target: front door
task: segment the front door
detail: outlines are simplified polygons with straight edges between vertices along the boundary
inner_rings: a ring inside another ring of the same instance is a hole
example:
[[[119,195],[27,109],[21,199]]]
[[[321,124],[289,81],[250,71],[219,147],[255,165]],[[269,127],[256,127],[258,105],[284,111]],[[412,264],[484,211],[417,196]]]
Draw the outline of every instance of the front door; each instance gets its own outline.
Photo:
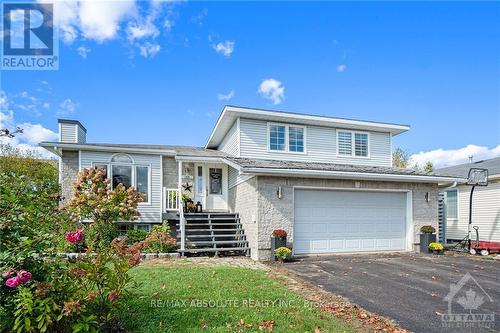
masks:
[[[228,183],[227,166],[222,164],[195,164],[195,171],[196,176],[195,185],[195,201],[199,201],[203,206],[205,210],[227,210],[227,199]]]

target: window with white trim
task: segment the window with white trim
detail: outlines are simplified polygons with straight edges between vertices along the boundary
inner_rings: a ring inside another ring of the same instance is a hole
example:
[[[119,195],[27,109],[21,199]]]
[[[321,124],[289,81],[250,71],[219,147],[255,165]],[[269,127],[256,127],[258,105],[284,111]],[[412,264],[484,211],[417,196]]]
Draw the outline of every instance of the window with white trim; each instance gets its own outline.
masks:
[[[343,131],[339,130],[337,134],[338,155],[342,156],[363,157],[369,157],[369,137],[368,133],[347,131]]]
[[[143,199],[142,203],[150,203],[150,192],[151,188],[150,179],[150,166],[146,165],[134,164],[133,160],[128,155],[122,154],[117,154],[111,159],[111,163],[104,163],[96,162],[92,163],[94,168],[103,168],[106,172],[106,176],[111,179],[111,185],[113,189],[121,183],[127,188],[133,186],[139,192],[143,194]]]
[[[449,219],[458,219],[458,191],[456,190],[451,190],[446,192],[446,218]]]
[[[268,129],[269,151],[276,151],[298,153],[305,153],[305,127],[288,125],[274,124],[269,124]]]

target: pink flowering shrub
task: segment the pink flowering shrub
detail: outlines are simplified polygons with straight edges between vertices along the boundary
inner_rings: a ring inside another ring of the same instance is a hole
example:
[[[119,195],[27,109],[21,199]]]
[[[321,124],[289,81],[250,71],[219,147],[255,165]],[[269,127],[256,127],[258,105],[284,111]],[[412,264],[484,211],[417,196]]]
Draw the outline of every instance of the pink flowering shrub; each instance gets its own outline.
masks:
[[[102,170],[82,170],[75,185],[75,195],[66,207],[60,209],[57,195],[45,193],[43,183],[32,184],[32,180],[15,178],[4,181],[0,175],[0,252],[0,332],[61,332],[86,331],[110,331],[113,315],[131,282],[127,271],[140,262],[140,248],[129,247],[122,241],[112,239],[115,220],[132,219],[138,217],[137,204],[142,198],[133,188],[125,189],[123,185],[111,190]],[[67,260],[58,255],[60,243],[69,246],[82,245],[88,242],[88,254],[73,260]],[[89,218],[96,222],[84,228],[77,222],[84,218]],[[112,327],[119,330],[119,324],[113,322]]]

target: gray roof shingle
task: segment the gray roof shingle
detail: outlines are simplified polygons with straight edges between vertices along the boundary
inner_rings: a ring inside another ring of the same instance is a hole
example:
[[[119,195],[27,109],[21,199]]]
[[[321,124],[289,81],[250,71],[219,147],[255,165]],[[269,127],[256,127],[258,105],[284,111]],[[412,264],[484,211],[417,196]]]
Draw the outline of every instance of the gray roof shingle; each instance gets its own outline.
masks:
[[[352,165],[328,163],[305,162],[274,160],[240,158],[231,156],[226,158],[226,159],[235,163],[243,169],[259,168],[266,169],[287,169],[304,170],[327,171],[355,172],[364,173],[388,174],[405,175],[426,176],[447,177],[448,175],[440,173],[425,173],[416,171],[412,169],[405,169],[389,167]]]
[[[467,177],[468,173],[471,168],[479,168],[488,169],[489,176],[496,175],[500,174],[500,157],[496,158],[469,163],[467,163],[450,167],[442,168],[438,169],[437,172],[452,175],[450,176]]]

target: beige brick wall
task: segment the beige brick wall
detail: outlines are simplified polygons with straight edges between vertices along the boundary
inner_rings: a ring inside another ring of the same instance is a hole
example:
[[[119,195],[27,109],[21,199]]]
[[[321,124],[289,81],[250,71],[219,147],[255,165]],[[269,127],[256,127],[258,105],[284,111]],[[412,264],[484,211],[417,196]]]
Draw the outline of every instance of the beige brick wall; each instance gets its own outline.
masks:
[[[312,178],[295,178],[259,176],[257,181],[258,201],[258,259],[267,261],[270,257],[270,236],[273,230],[280,228],[287,230],[289,233],[288,241],[293,243],[293,209],[293,192],[294,186],[305,186],[331,188],[356,188],[355,181],[351,180],[320,179]],[[419,237],[419,229],[421,225],[428,224],[434,225],[437,230],[438,222],[438,208],[437,201],[438,189],[437,184],[409,183],[369,181],[359,181],[360,188],[375,189],[385,189],[410,190],[412,193],[412,198],[414,239],[414,243],[418,243]],[[282,199],[278,199],[277,194],[278,186],[282,186]],[[428,191],[430,195],[430,201],[426,202],[425,195]],[[251,252],[255,252],[253,246]]]
[[[61,202],[64,204],[73,197],[73,185],[77,178],[78,173],[79,169],[79,156],[78,151],[72,151],[62,150],[60,177],[61,185],[61,196],[65,199]]]
[[[231,212],[239,213],[241,223],[242,223],[251,251],[250,250],[251,257],[255,260],[259,260],[258,249],[258,242],[259,226],[257,222],[258,216],[258,204],[257,181],[257,177],[254,177],[230,189],[229,188],[228,198],[229,208]]]

